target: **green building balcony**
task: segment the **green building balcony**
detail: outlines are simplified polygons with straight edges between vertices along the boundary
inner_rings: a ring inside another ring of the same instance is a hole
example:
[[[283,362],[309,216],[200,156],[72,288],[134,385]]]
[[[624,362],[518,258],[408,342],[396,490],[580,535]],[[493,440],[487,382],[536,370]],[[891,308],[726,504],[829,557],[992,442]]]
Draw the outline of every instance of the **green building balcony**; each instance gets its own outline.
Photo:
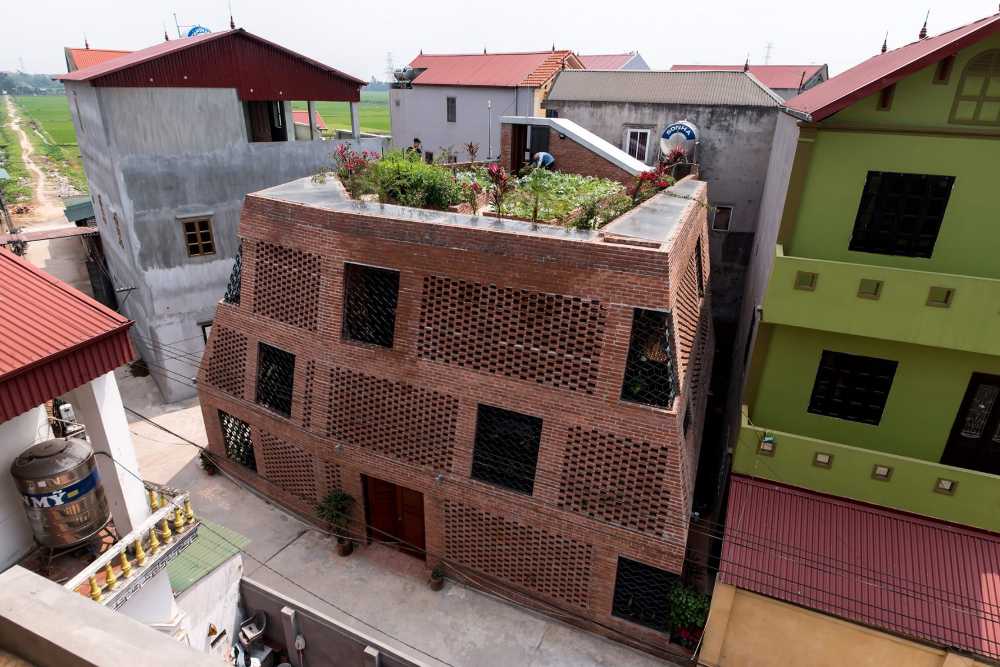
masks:
[[[932,462],[860,448],[773,430],[751,424],[744,405],[741,430],[733,456],[733,472],[941,520],[1000,533],[1000,477]]]
[[[778,244],[772,273],[765,296],[763,317],[766,322],[989,355],[1000,355],[1000,280],[977,277],[910,270],[865,264],[786,256],[782,246]]]

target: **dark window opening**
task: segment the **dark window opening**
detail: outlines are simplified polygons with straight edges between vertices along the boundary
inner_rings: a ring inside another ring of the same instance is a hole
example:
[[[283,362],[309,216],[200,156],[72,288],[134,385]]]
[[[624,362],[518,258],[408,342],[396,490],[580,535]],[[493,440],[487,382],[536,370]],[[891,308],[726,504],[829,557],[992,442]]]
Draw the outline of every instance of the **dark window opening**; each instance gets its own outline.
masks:
[[[528,140],[528,154],[526,157],[527,161],[533,159],[533,156],[539,152],[549,152],[549,137],[550,134],[548,126],[528,126],[529,137]]]
[[[228,282],[226,291],[223,298],[223,302],[229,304],[239,304],[241,296],[241,276],[242,254],[242,244],[241,242],[236,254],[235,259]]]
[[[220,410],[219,417],[226,455],[230,460],[255,472],[257,471],[250,426],[245,422]]]
[[[717,206],[715,212],[713,219],[713,230],[718,231],[726,231],[730,230],[733,207],[729,206]]]
[[[215,254],[215,250],[211,219],[207,218],[181,220],[185,246],[189,257],[201,256]]]
[[[295,355],[261,342],[258,348],[258,364],[256,394],[256,402],[287,418],[291,415],[292,399],[294,380]]]
[[[882,89],[879,94],[877,105],[877,110],[883,111],[887,111],[891,109],[892,101],[894,96],[895,84],[894,84]]]
[[[542,419],[540,418],[486,405],[478,405],[471,477],[529,495],[533,492],[535,473],[542,429]]]
[[[944,84],[948,83],[955,61],[955,56],[949,56],[938,62],[933,79],[933,83],[938,84]]]
[[[612,615],[661,632],[668,632],[671,607],[670,594],[674,587],[679,585],[679,577],[673,573],[620,556],[618,562],[613,601]]]
[[[345,339],[392,348],[394,340],[395,319],[398,296],[400,273],[397,271],[347,263],[344,270],[344,303],[342,332]]]
[[[697,286],[699,296],[704,296],[704,278],[703,255],[701,238],[700,237],[696,243],[695,253]]]
[[[250,142],[282,142],[288,140],[288,131],[283,101],[251,101],[246,103],[248,122],[248,136]]]
[[[667,408],[672,404],[677,383],[672,355],[672,324],[669,313],[636,308],[633,314],[633,323],[621,394],[621,398],[626,401]]]
[[[545,117],[548,118],[557,118],[559,117],[558,110],[552,109],[546,109],[545,113]]]
[[[452,123],[456,122],[457,116],[457,105],[455,97],[446,97],[446,121]]]
[[[887,172],[868,172],[849,247],[853,251],[913,257],[930,258],[945,214],[955,177]]]
[[[823,350],[807,412],[815,414],[875,425],[879,424],[886,404],[898,363],[895,361]]]

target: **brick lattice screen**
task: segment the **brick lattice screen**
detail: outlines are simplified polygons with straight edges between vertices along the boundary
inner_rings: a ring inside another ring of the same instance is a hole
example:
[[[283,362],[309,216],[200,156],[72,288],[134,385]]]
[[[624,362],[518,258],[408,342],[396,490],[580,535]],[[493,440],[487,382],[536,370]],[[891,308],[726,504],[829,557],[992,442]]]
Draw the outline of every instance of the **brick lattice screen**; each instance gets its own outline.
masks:
[[[247,341],[244,335],[235,331],[215,325],[212,335],[212,349],[210,359],[206,373],[208,384],[218,388],[234,396],[242,398],[244,393]]]
[[[436,470],[451,470],[459,402],[456,398],[430,390],[395,381],[378,378],[342,368],[332,368],[330,375],[329,419],[326,434],[348,444],[360,446],[417,465],[430,467]]]
[[[594,394],[607,313],[606,307],[596,300],[487,285],[436,276],[428,276],[424,279],[417,354],[426,359],[456,365],[476,371],[498,374],[559,388]]]
[[[261,431],[261,455],[263,466],[263,476],[285,491],[305,501],[315,504],[317,500],[315,461],[314,457],[293,444],[287,442],[265,431]]]
[[[253,312],[291,325],[312,331],[317,331],[321,260],[320,256],[260,241],[256,247],[256,276]]]
[[[446,501],[445,506],[445,549],[447,557],[481,572],[584,609],[589,608],[590,578],[593,555],[593,546],[570,539],[453,501]]]
[[[675,331],[677,347],[679,351],[678,368],[680,373],[685,379],[685,383],[690,383],[692,379],[690,364],[692,354],[696,349],[696,338],[699,333],[699,324],[702,299],[698,289],[698,258],[696,253],[692,253],[685,270],[677,295]]]
[[[665,446],[655,447],[649,443],[597,430],[571,427],[568,433],[558,504],[561,508],[579,512],[590,517],[659,536],[665,529],[669,510],[670,488],[666,481],[668,468],[668,450]]]

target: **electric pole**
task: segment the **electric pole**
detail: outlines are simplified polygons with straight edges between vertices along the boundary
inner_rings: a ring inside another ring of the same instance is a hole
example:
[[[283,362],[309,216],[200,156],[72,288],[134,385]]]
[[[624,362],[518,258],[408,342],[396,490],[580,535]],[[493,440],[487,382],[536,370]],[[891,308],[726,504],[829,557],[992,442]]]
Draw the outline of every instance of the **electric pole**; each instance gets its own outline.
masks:
[[[770,59],[772,50],[774,46],[773,42],[767,42],[765,48],[764,63],[765,65],[769,64]]]

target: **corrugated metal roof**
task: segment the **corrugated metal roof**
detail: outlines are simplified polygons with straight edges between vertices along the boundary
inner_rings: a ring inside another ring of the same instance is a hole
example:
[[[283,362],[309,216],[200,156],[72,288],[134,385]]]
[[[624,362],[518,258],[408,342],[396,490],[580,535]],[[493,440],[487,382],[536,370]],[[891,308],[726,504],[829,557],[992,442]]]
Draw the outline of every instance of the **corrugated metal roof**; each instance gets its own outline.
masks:
[[[65,50],[67,58],[67,63],[71,71],[87,68],[96,65],[109,61],[130,53],[130,51],[120,50],[80,48],[66,47]]]
[[[760,82],[772,89],[797,89],[801,83],[807,81],[826,66],[815,65],[750,65],[749,70]],[[673,65],[670,71],[744,71],[744,65]]]
[[[236,88],[242,100],[304,99],[309,100],[359,101],[361,88],[366,82],[240,29],[234,29],[168,41],[56,77],[63,81],[87,81],[96,86]]]
[[[742,72],[686,72],[643,70],[563,70],[557,77],[547,97],[548,101],[637,102],[652,103],[778,107],[783,101],[752,76]]]
[[[1000,31],[1000,12],[975,22],[932,37],[926,38],[875,56],[789,100],[786,106],[791,110],[808,116],[815,122],[821,121],[856,102],[885,88],[908,75],[943,59]]]
[[[607,69],[614,70],[619,69],[635,57],[635,53],[624,53],[622,54],[579,55],[579,58],[586,69]]]
[[[250,543],[249,538],[237,532],[204,518],[199,518],[201,525],[193,542],[168,564],[166,568],[173,593],[178,595],[188,589],[238,553]]]
[[[0,423],[116,368],[135,358],[126,333],[131,321],[40,270],[5,249],[0,248],[0,347]]]
[[[414,79],[413,85],[485,86],[496,87],[540,86],[549,80],[565,62],[572,67],[582,67],[578,59],[569,51],[549,51],[515,53],[471,54],[420,54],[409,64],[413,68],[426,70]]]
[[[1000,536],[954,526],[740,476],[733,475],[719,580],[735,586],[915,639],[947,647],[951,646],[1000,660]]]

